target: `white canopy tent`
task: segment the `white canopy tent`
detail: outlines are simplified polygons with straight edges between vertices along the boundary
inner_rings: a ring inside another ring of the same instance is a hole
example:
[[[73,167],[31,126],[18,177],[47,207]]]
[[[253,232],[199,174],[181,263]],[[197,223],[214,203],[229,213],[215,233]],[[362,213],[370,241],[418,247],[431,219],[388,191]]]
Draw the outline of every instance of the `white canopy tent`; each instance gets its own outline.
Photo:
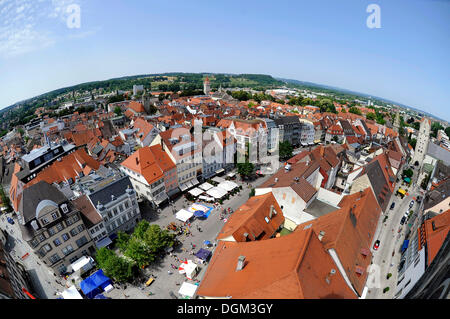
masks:
[[[221,188],[227,191],[228,192],[238,187],[239,186],[235,183],[230,181],[223,181],[225,182],[221,182],[217,187]]]
[[[203,193],[204,191],[198,188],[194,188],[194,189],[189,190],[189,193],[195,197],[196,197]]]
[[[231,178],[235,176],[237,174],[235,172],[231,172],[226,175]]]
[[[77,260],[69,266],[69,271],[70,269],[70,268],[75,272],[81,269],[83,270],[81,271],[87,271],[93,268],[95,263],[92,257],[83,256]]]
[[[198,286],[197,285],[186,282],[184,282],[178,292],[181,296],[186,297],[192,298],[195,294],[198,288]]]
[[[217,199],[221,198],[227,194],[227,191],[222,188],[218,187],[215,187],[207,191],[207,193],[208,195],[213,197]]]
[[[214,186],[210,184],[207,182],[204,183],[199,186],[199,188],[204,190],[205,191],[206,191],[214,187]]]
[[[217,176],[213,178],[212,181],[219,183],[223,182],[226,180],[220,177]]]
[[[185,222],[191,218],[192,218],[193,214],[193,213],[186,210],[185,209],[181,209],[181,210],[177,212],[176,217],[177,219],[182,221]]]
[[[75,286],[71,286],[62,292],[61,295],[63,298],[64,299],[83,299],[83,298],[76,288]]]
[[[192,280],[196,275],[198,269],[197,264],[196,264],[191,260],[187,260],[187,262],[183,262],[179,267],[179,273],[181,274],[185,274],[187,278]]]
[[[199,199],[202,200],[209,202],[214,201],[214,198],[213,197],[203,196],[199,196]]]

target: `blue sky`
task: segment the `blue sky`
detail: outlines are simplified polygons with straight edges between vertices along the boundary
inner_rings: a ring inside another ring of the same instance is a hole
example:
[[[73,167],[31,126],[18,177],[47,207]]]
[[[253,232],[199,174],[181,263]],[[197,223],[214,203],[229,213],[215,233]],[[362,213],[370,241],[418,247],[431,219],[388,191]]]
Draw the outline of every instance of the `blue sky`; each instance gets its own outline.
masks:
[[[448,53],[450,49],[450,0],[345,0],[285,1],[241,0],[217,1],[195,0],[190,1],[114,0],[0,0],[0,108],[52,90],[80,83],[128,75],[169,72],[259,73],[335,86],[381,97],[424,110],[450,122],[448,103],[450,98]],[[369,29],[366,24],[368,4],[377,3],[381,9],[381,29]],[[81,9],[81,28],[67,28],[67,6],[77,4]]]

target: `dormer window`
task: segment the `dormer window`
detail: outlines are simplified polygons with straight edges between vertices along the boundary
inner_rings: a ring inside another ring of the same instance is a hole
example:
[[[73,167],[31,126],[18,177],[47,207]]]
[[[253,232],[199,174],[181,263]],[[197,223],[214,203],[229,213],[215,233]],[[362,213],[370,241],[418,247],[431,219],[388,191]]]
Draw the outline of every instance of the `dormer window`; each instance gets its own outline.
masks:
[[[61,204],[61,209],[63,212],[64,213],[68,213],[69,211],[67,205],[68,204],[63,204],[62,206]]]

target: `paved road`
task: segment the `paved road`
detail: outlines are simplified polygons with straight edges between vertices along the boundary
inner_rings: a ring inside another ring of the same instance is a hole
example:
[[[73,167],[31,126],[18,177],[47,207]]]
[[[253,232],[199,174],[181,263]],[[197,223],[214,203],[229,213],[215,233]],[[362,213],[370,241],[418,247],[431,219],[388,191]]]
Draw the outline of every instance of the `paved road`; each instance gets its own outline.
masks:
[[[380,246],[376,252],[372,246],[373,260],[373,264],[379,266],[379,275],[378,279],[380,284],[378,288],[370,287],[370,280],[375,277],[371,276],[367,283],[369,289],[365,299],[390,299],[394,296],[397,284],[398,267],[401,256],[400,250],[409,227],[412,216],[404,225],[400,225],[400,221],[406,211],[414,210],[415,215],[420,204],[416,203],[410,210],[409,206],[410,202],[419,195],[422,195],[420,191],[420,186],[413,184],[408,189],[409,196],[406,196],[402,199],[398,196],[393,195],[385,213],[381,216],[373,242],[380,239]],[[394,210],[390,210],[391,202],[396,202]],[[384,287],[389,287],[389,291],[383,293]],[[399,185],[395,189],[394,194],[397,192],[398,188],[403,186]],[[393,274],[388,280],[387,273]],[[387,217],[386,222],[382,223],[386,215]]]
[[[180,263],[176,261],[173,256],[166,255],[163,259],[145,269],[145,279],[151,276],[156,276],[156,280],[147,288],[142,281],[140,287],[134,287],[128,284],[125,290],[118,287],[106,295],[114,299],[122,299],[126,298],[133,299],[166,299],[171,298],[170,293],[171,292],[178,296],[178,291],[182,282],[189,281],[184,274],[179,274],[178,271],[171,268],[171,263],[178,267]],[[246,202],[249,197],[250,188],[248,188],[246,182],[236,181],[238,184],[243,186],[243,190],[238,194],[223,203],[222,207],[214,210],[206,220],[201,220],[195,219],[191,224],[190,230],[193,236],[177,238],[182,241],[182,246],[177,248],[173,253],[180,259],[190,259],[195,261],[195,256],[190,255],[191,249],[191,243],[196,246],[194,250],[195,252],[202,247],[205,240],[213,242],[224,225],[224,221],[220,219],[220,213],[223,208],[230,208],[234,211]],[[180,225],[182,223],[176,220],[174,214],[182,208],[187,208],[192,204],[181,198],[174,203],[174,209],[170,206],[166,207],[160,212],[154,212],[148,207],[143,207],[141,213],[145,219],[152,223],[165,227],[171,222],[175,222]],[[206,271],[208,265],[200,265],[200,271],[195,279],[201,281]],[[252,183],[252,187],[259,185],[267,180],[270,176],[265,176],[258,179]],[[200,225],[201,233],[196,227]],[[173,274],[168,274],[169,270]],[[150,291],[154,295],[149,295]]]
[[[64,290],[60,277],[56,277],[51,269],[41,263],[36,255],[32,251],[28,244],[22,240],[17,220],[16,219],[14,225],[9,224],[6,220],[5,216],[0,217],[0,228],[6,231],[9,235],[7,249],[7,251],[11,252],[15,260],[21,262],[29,275],[35,291],[34,296],[41,299],[55,299],[58,297],[55,292],[61,292]],[[29,255],[24,259],[20,258],[28,253]],[[10,213],[8,216],[12,216]]]

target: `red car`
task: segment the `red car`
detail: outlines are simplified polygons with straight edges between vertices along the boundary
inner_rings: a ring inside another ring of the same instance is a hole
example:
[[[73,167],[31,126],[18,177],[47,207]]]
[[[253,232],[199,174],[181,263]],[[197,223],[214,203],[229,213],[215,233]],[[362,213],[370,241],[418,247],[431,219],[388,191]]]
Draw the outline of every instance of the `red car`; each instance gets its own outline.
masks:
[[[380,244],[380,240],[377,240],[374,244],[373,249],[376,250],[378,249]]]

